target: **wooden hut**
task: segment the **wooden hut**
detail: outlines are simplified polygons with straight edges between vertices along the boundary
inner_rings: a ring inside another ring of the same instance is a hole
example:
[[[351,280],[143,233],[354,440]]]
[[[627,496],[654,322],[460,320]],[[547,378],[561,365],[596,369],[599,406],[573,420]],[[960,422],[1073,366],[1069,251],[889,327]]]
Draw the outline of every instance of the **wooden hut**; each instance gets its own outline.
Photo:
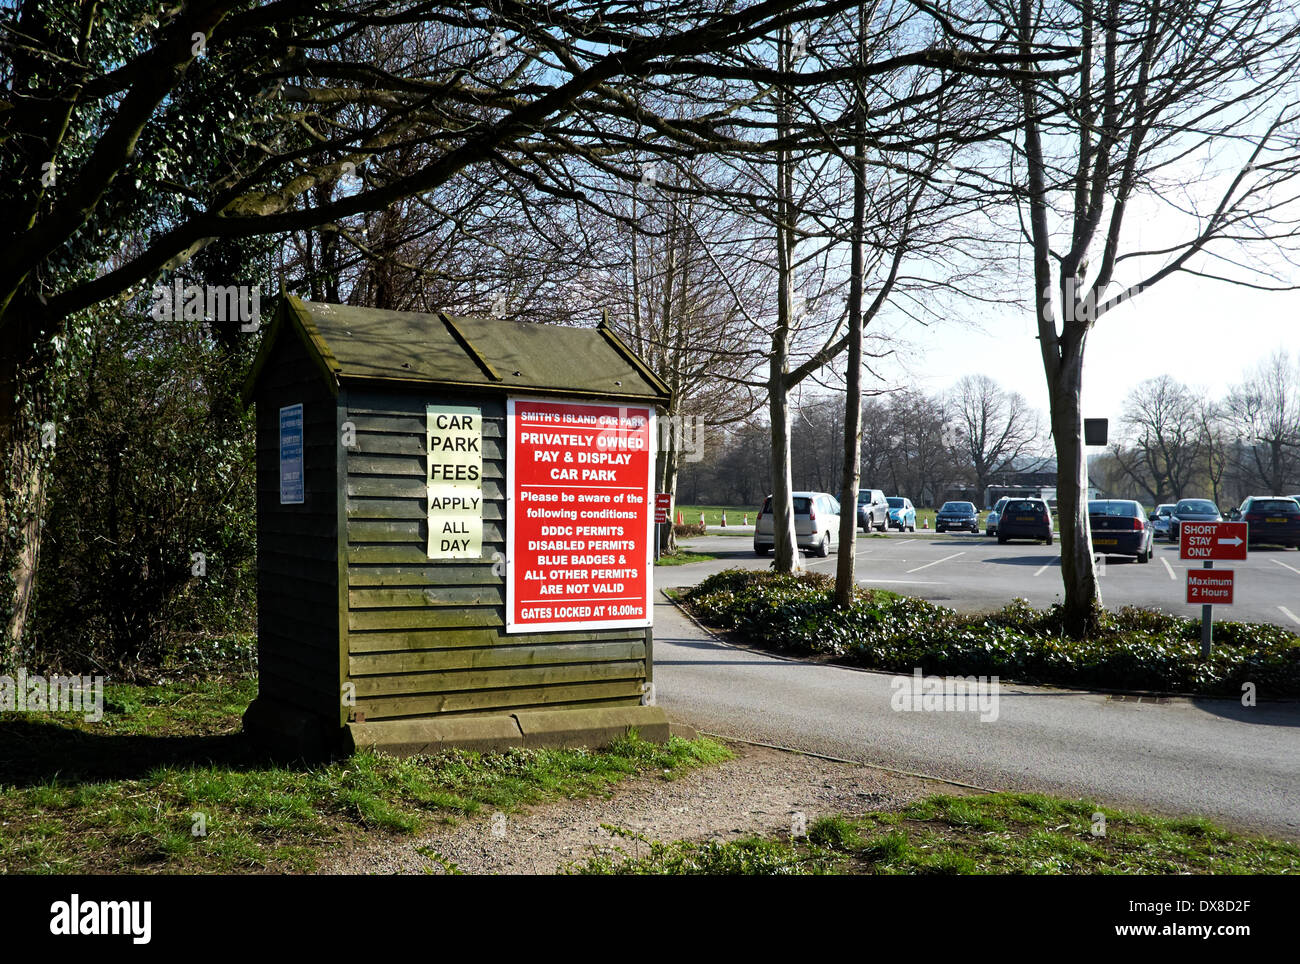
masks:
[[[644,738],[666,740],[669,728],[652,695],[652,632],[648,619],[526,620],[549,609],[519,607],[508,617],[511,565],[522,566],[509,545],[516,467],[510,463],[513,441],[550,438],[534,432],[511,437],[507,412],[530,400],[550,412],[587,411],[586,404],[653,413],[669,404],[669,389],[609,328],[575,328],[319,304],[284,295],[280,300],[244,388],[245,403],[256,404],[259,695],[245,715],[246,731],[282,751],[312,755],[368,746],[404,754],[457,746],[486,749],[516,745],[601,744],[635,727]],[[640,546],[640,495],[628,494],[628,545]],[[643,590],[653,579],[650,558],[625,560],[628,574],[645,565]],[[555,606],[553,613],[614,612],[614,607]],[[467,450],[440,464],[429,448]],[[560,592],[548,581],[534,592]],[[574,498],[557,483],[555,498]]]

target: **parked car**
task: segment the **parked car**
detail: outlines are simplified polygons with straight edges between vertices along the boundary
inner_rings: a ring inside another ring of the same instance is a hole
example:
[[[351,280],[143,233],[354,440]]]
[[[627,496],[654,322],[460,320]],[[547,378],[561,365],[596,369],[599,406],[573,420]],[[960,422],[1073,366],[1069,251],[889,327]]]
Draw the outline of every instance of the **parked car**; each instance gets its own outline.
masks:
[[[860,488],[858,493],[857,524],[865,533],[874,529],[881,532],[885,531],[889,523],[889,504],[881,489]]]
[[[828,493],[802,491],[792,493],[797,548],[823,557],[827,556],[832,548],[838,550],[840,505],[836,499]],[[757,555],[765,555],[774,549],[772,498],[770,494],[765,500],[755,523],[754,546]]]
[[[1095,551],[1103,555],[1133,555],[1139,563],[1149,563],[1153,553],[1153,530],[1142,506],[1134,500],[1090,500],[1088,504],[1089,526]]]
[[[1053,523],[1050,509],[1046,500],[1039,498],[1011,499],[1001,513],[998,526],[997,537],[999,544],[1004,544],[1013,539],[1030,539],[1041,541],[1047,545],[1053,545]]]
[[[902,497],[888,497],[888,523],[901,531],[909,531],[914,532],[916,527],[916,514],[914,506],[909,499]]]
[[[965,530],[978,534],[979,529],[978,512],[973,503],[962,501],[944,502],[936,516],[935,529],[937,533],[942,533],[948,530]]]
[[[1167,538],[1175,504],[1158,504],[1149,518],[1153,533],[1153,539]]]
[[[1006,504],[1011,501],[1011,497],[1001,497],[993,508],[986,520],[986,535],[991,537],[997,534],[997,526],[1000,515]]]
[[[1180,541],[1180,525],[1182,521],[1204,522],[1209,521],[1222,521],[1223,517],[1218,508],[1213,501],[1204,499],[1181,499],[1175,506],[1171,515],[1168,536],[1169,541],[1176,543]]]
[[[1248,545],[1270,544],[1300,548],[1300,500],[1289,497],[1263,497],[1254,496],[1246,498],[1238,509],[1232,511],[1231,518],[1248,522]]]

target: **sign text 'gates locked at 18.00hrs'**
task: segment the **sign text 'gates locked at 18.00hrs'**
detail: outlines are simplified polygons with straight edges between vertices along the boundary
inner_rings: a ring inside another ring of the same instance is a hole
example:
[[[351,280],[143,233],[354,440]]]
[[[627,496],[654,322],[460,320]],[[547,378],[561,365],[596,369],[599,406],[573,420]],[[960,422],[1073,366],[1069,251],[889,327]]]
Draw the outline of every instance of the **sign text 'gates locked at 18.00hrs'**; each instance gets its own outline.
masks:
[[[652,408],[515,398],[507,401],[508,473],[507,632],[649,626],[651,622],[651,527],[654,414]]]

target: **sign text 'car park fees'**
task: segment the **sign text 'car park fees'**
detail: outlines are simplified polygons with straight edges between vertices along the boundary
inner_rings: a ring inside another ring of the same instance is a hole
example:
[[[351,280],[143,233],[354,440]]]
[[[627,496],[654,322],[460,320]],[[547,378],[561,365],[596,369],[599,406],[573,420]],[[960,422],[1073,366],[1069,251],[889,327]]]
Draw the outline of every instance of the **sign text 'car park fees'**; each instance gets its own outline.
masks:
[[[1224,561],[1244,561],[1247,557],[1248,524],[1243,522],[1185,522],[1180,522],[1180,558],[1184,560]]]
[[[642,627],[651,625],[652,488],[654,413],[651,407],[512,398],[507,401],[507,632]]]
[[[482,413],[479,407],[428,404],[426,408],[426,427],[428,531],[427,556],[432,559],[476,559],[482,557],[483,511],[482,468]]]
[[[1194,605],[1233,605],[1234,570],[1208,569],[1190,569],[1187,573],[1187,603]]]

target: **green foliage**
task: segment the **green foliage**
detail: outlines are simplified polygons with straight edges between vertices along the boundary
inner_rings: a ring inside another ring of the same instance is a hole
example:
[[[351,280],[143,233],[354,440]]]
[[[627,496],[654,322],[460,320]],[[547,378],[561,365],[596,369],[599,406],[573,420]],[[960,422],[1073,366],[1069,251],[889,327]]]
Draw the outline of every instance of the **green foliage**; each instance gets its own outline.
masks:
[[[856,665],[909,672],[919,667],[925,674],[990,675],[1031,683],[1240,696],[1244,682],[1253,683],[1261,696],[1286,697],[1300,694],[1300,637],[1274,625],[1226,622],[1216,625],[1216,648],[1209,660],[1200,657],[1199,622],[1134,607],[1098,612],[1094,634],[1082,642],[1065,638],[1060,606],[1039,611],[1019,599],[994,614],[965,614],[915,598],[859,588],[854,606],[842,610],[833,604],[833,579],[824,575],[796,575],[737,569],[713,575],[684,595],[687,602],[704,622],[734,632],[761,647],[812,655],[828,655]]]
[[[33,655],[37,663],[85,670],[87,660],[127,677],[178,653],[189,661],[247,659],[255,605],[255,523],[254,444],[251,415],[240,413],[235,399],[244,358],[219,348],[192,323],[156,321],[146,314],[125,314],[97,328],[76,377],[69,384],[49,486],[36,604]]]

